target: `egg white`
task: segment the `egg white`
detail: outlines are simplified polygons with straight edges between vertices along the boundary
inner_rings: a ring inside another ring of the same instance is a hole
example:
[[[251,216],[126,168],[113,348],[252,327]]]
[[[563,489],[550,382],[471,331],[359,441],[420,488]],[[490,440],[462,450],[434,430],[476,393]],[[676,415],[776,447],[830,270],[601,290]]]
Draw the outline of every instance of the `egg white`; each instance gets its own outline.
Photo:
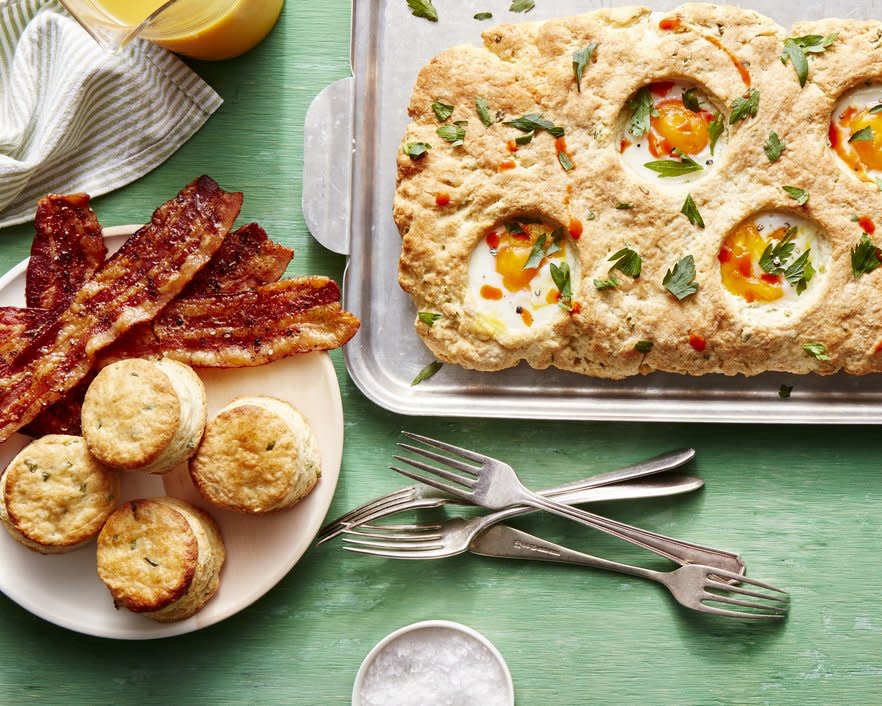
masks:
[[[619,138],[629,141],[631,145],[620,152],[620,157],[625,169],[640,179],[651,183],[658,188],[675,190],[682,185],[691,183],[708,175],[725,153],[727,136],[725,127],[715,146],[713,155],[711,154],[709,142],[702,151],[689,157],[699,163],[704,169],[680,176],[672,177],[663,177],[644,166],[648,162],[666,158],[655,156],[650,152],[647,133],[638,139],[630,132],[630,123],[632,111],[626,103],[623,113]],[[700,88],[686,82],[674,81],[672,87],[665,96],[652,95],[654,104],[673,98],[682,98],[683,93],[690,88],[696,88],[702,107],[712,112],[718,109]]]

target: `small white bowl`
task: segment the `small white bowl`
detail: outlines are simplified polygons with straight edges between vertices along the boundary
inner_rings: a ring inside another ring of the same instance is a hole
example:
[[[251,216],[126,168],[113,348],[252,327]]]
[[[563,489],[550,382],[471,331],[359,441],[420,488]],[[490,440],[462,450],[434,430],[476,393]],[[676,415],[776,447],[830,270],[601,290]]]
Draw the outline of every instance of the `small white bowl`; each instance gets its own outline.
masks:
[[[371,670],[380,658],[393,648],[396,641],[401,645],[404,637],[422,637],[430,644],[437,655],[439,646],[443,646],[443,640],[458,640],[461,645],[463,636],[467,639],[466,645],[479,645],[486,649],[490,659],[499,669],[500,690],[494,693],[498,694],[500,703],[510,706],[514,705],[514,688],[510,672],[504,659],[497,649],[485,636],[473,629],[459,623],[443,620],[428,620],[409,625],[394,631],[381,640],[369,653],[363,661],[356,676],[352,696],[352,706],[365,706],[363,698]],[[439,683],[446,678],[440,660],[436,664]],[[422,695],[413,702],[426,706],[432,706]],[[464,668],[470,666],[465,663]],[[392,684],[389,689],[395,688]]]

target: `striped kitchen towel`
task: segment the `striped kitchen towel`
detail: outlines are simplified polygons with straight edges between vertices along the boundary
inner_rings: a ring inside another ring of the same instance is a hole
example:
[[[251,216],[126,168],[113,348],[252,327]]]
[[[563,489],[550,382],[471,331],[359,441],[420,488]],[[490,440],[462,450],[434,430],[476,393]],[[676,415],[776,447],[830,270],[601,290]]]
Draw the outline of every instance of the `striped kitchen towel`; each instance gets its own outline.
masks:
[[[32,219],[37,200],[45,194],[84,191],[96,197],[135,180],[163,162],[189,138],[223,102],[219,96],[193,72],[168,51],[138,39],[117,55],[108,54],[67,14],[56,0],[0,0],[0,228]]]

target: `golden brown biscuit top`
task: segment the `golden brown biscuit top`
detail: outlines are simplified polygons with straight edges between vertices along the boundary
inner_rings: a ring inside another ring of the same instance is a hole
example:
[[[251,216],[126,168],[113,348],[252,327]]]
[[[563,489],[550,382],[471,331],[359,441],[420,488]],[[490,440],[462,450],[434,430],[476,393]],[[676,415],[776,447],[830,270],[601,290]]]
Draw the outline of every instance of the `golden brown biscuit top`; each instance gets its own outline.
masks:
[[[110,465],[125,469],[146,465],[162,453],[174,437],[181,416],[181,403],[169,378],[153,361],[130,359],[113,364],[103,369],[91,384],[86,394],[82,415],[83,433],[94,454]]]
[[[157,610],[177,600],[185,593],[192,582],[198,559],[198,542],[193,530],[181,511],[159,500],[131,500],[113,513],[100,533],[98,541],[98,575],[110,589],[115,601],[136,612]]]
[[[101,464],[89,453],[83,438],[66,435],[48,435],[33,442],[19,453],[5,472],[3,499],[10,522],[25,537],[39,544],[61,546],[77,544],[93,536],[115,504],[119,486],[117,473]]]

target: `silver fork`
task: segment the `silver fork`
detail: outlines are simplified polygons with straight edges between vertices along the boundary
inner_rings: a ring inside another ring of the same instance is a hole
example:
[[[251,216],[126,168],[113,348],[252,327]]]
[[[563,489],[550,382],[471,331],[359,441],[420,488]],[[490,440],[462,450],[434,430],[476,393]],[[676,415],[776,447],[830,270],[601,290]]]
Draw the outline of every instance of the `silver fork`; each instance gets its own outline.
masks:
[[[412,485],[383,495],[345,513],[323,527],[317,537],[317,546],[339,535],[346,529],[372,522],[387,516],[401,512],[439,507],[446,504],[469,504],[465,501],[424,485]],[[629,466],[543,491],[554,495],[591,489],[637,479],[675,469],[694,459],[695,449],[685,448],[663,454]],[[667,494],[660,488],[648,487],[644,489],[648,495]],[[567,501],[571,504],[580,504],[577,499]]]
[[[670,572],[661,572],[604,559],[572,550],[505,525],[497,525],[480,534],[470,545],[471,552],[485,556],[575,564],[613,571],[652,580],[664,585],[681,605],[701,612],[750,620],[776,620],[786,618],[791,600],[785,591],[763,582],[740,575],[722,571],[716,567],[689,564]],[[718,579],[725,579],[733,583],[724,583]]]
[[[468,474],[468,476],[431,465],[419,460],[397,455],[396,459],[432,475],[423,475],[394,466],[392,470],[467,501],[491,509],[504,508],[498,512],[475,519],[486,522],[482,529],[527,510],[522,505],[550,511],[644,548],[679,564],[702,564],[739,574],[744,573],[744,563],[737,554],[676,539],[642,529],[572,507],[534,493],[523,486],[511,466],[489,456],[409,432],[401,432],[407,437],[459,457],[452,458],[430,450],[403,443],[398,445],[411,452]],[[474,466],[459,459],[465,459],[481,465]],[[449,483],[442,482],[438,477],[446,479]]]

